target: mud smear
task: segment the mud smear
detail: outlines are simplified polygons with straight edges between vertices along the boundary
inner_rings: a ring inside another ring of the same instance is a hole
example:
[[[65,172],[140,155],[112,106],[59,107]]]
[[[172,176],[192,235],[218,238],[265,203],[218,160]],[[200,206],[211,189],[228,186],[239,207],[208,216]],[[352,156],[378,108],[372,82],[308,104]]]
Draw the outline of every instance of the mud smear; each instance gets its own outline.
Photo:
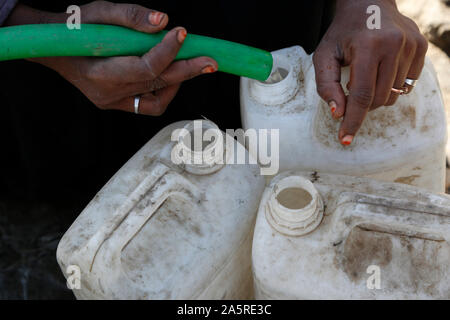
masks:
[[[320,103],[316,117],[314,131],[318,139],[323,145],[344,150],[352,150],[358,146],[369,145],[375,140],[381,139],[389,142],[398,139],[398,135],[407,134],[408,130],[416,129],[417,121],[415,106],[407,105],[392,107],[382,107],[376,110],[369,112],[358,133],[358,138],[352,146],[343,147],[337,139],[337,134],[342,120],[337,120],[332,118],[328,105],[323,102]],[[386,128],[399,128],[394,132],[396,136],[393,136]]]
[[[406,177],[400,177],[398,178],[393,182],[400,183],[411,185],[414,181],[415,179],[421,177],[418,175],[414,175]]]
[[[354,228],[349,235],[344,248],[342,264],[343,269],[352,281],[357,282],[363,278],[365,279],[367,275],[366,271],[368,266],[375,265],[382,267],[388,265],[392,258],[392,242],[389,235],[377,232],[368,232],[360,228]]]

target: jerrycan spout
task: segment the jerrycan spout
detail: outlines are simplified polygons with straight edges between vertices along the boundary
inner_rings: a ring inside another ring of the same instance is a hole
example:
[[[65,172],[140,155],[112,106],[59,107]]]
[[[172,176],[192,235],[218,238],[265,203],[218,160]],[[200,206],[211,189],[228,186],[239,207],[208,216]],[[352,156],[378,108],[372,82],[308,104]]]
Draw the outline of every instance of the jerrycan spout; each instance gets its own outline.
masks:
[[[297,96],[300,91],[304,91],[304,87],[303,83],[305,76],[310,66],[308,62],[310,59],[306,52],[300,47],[297,46],[287,49],[276,51],[272,53],[273,59],[273,66],[272,71],[268,79],[264,82],[253,80],[249,80],[249,94],[257,101],[265,105],[280,105],[285,104]]]

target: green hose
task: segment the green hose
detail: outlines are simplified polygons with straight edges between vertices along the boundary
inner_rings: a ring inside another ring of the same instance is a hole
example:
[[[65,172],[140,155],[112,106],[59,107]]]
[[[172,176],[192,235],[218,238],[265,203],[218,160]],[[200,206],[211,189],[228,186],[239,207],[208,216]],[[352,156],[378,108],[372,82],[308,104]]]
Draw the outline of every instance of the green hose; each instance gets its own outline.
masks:
[[[38,25],[28,25],[0,28],[0,61],[30,58],[65,56],[94,56],[99,57],[122,56],[142,56],[162,40],[167,31],[163,31],[156,34],[148,34],[117,26],[88,24],[83,24],[80,30],[69,30],[65,24],[40,24]],[[272,56],[269,52],[229,41],[191,34],[188,35],[176,59],[188,59],[206,55],[216,60],[220,71],[236,75],[264,81],[268,78],[271,72],[273,61]]]

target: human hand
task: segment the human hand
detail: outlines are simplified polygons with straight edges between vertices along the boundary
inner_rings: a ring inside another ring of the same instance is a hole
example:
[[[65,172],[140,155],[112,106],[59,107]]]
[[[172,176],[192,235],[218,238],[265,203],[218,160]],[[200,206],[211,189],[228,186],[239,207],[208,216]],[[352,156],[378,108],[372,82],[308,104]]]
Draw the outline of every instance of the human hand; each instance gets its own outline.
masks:
[[[367,112],[382,106],[392,106],[398,98],[399,94],[391,91],[392,87],[399,89],[404,87],[406,78],[417,80],[423,67],[428,44],[413,21],[403,15],[398,11],[394,0],[338,0],[335,18],[317,49],[313,58],[315,69],[318,94],[329,104],[333,117],[337,119],[344,117],[338,135],[340,142],[344,145],[349,145],[362,124]],[[367,8],[374,4],[381,8],[381,28],[372,30],[367,27],[366,22],[369,17],[366,13]],[[341,66],[350,66],[350,81],[347,86],[350,94],[346,97],[340,83],[341,79]]]
[[[31,59],[55,70],[75,86],[92,102],[101,109],[113,109],[134,112],[134,100],[136,96],[141,95],[139,113],[149,115],[161,115],[176,94],[182,82],[202,74],[215,72],[218,68],[217,64],[212,58],[204,57],[173,62],[187,35],[185,28],[178,27],[167,33],[162,42],[141,57],[132,56],[126,57],[97,58],[87,57],[63,57]],[[116,4],[104,1],[96,1],[81,7],[81,13],[82,23],[94,23],[118,25],[149,33],[155,33],[164,29],[168,22],[168,18],[166,14],[145,8],[141,6],[129,4]],[[53,22],[59,20],[65,23],[66,14],[52,17],[47,20]]]

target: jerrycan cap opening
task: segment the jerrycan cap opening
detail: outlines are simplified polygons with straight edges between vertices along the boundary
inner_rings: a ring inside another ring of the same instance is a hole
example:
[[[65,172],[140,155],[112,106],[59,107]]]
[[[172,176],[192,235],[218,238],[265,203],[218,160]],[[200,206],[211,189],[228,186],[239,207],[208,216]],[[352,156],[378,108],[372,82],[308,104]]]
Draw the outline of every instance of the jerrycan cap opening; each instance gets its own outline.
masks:
[[[175,146],[175,151],[173,154],[177,160],[176,163],[182,164],[187,172],[197,175],[204,175],[213,173],[221,169],[226,162],[225,157],[227,153],[225,149],[225,136],[215,123],[208,120],[194,120],[183,127],[178,133],[177,142]]]
[[[249,84],[250,95],[259,102],[268,105],[280,105],[292,99],[298,91],[298,84],[296,72],[286,56],[274,54],[274,65],[271,74],[267,80],[263,82],[255,80],[251,80]]]
[[[280,233],[290,236],[299,236],[304,235],[314,230],[321,222],[323,215],[323,203],[320,195],[312,183],[308,180],[300,176],[291,176],[283,179],[274,185],[269,199],[267,205],[266,218],[271,226]]]

